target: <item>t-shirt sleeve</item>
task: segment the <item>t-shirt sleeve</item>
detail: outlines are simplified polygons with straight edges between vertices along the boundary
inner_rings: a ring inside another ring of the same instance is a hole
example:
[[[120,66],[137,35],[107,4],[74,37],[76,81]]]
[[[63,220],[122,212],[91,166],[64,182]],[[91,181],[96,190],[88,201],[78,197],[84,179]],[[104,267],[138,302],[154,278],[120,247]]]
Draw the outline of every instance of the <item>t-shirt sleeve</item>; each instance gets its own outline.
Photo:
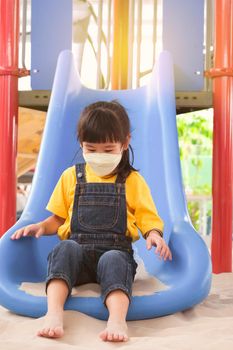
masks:
[[[155,204],[152,197],[150,189],[145,180],[139,173],[135,173],[134,192],[135,204],[134,209],[134,213],[136,224],[144,237],[149,230],[155,229],[159,231],[163,234],[164,225],[163,221],[158,214]]]
[[[72,181],[74,181],[74,180],[71,175],[70,168],[66,170],[65,170],[58,181],[55,187],[47,205],[46,209],[54,214],[66,219],[68,215],[68,212],[70,204],[70,193],[69,193]]]

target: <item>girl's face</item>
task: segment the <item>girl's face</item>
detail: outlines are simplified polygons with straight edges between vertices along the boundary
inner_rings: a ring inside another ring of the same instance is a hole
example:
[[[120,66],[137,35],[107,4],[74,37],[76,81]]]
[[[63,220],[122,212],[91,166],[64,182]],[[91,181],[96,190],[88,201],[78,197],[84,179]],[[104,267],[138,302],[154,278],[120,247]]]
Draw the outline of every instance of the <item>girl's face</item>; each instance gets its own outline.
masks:
[[[129,145],[130,137],[128,137],[126,142],[124,145],[120,142],[114,142],[96,143],[84,142],[82,143],[83,153],[109,153],[116,154],[120,153],[125,150],[127,150]]]

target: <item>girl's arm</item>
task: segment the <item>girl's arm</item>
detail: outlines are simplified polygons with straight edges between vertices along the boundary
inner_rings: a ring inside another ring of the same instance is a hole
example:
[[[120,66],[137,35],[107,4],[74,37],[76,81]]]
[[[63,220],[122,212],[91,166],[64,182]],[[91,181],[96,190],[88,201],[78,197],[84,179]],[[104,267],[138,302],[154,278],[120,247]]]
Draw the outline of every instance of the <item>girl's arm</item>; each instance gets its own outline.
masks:
[[[52,215],[45,220],[39,223],[43,229],[44,233],[42,234],[47,235],[52,235],[57,233],[59,227],[64,224],[65,220],[65,219],[57,215]]]
[[[56,215],[53,215],[42,221],[38,223],[26,226],[16,231],[11,237],[12,240],[19,239],[22,237],[31,236],[38,238],[43,235],[52,235],[57,233],[58,229],[65,221],[65,219]]]

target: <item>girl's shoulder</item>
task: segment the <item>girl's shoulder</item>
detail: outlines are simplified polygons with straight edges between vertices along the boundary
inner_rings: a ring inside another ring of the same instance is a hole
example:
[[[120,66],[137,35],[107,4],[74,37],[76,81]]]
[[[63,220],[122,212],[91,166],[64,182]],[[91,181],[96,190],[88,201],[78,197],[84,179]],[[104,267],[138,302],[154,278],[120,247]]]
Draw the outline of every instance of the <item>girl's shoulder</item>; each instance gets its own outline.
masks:
[[[71,182],[76,182],[76,171],[75,166],[71,166],[71,167],[66,168],[63,172],[61,176],[62,180],[66,182],[73,183]]]
[[[133,185],[141,184],[145,184],[146,182],[144,178],[138,171],[134,170],[132,170],[128,176],[126,180],[126,184]]]
[[[75,175],[76,169],[75,170],[75,165],[71,166],[67,168],[63,171],[62,175],[67,176]]]
[[[137,171],[131,171],[131,172],[127,178],[126,181],[126,190],[128,194],[128,196],[131,195],[134,201],[136,197],[137,198],[149,198],[150,196],[150,188],[144,177]]]

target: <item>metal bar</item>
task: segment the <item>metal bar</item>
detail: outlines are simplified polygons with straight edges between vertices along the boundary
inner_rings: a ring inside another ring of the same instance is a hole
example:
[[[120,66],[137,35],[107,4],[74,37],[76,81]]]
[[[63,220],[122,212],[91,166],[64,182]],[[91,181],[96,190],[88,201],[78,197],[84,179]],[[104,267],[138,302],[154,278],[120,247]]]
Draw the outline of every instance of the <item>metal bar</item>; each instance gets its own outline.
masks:
[[[137,7],[137,52],[136,59],[137,57],[136,64],[136,86],[138,87],[140,84],[140,74],[141,56],[141,45],[142,27],[142,0],[138,0]]]
[[[98,24],[97,41],[97,80],[96,82],[97,88],[101,88],[102,79],[101,78],[101,45],[102,27],[102,20],[103,4],[103,0],[99,0],[98,9],[97,26]]]
[[[157,34],[157,7],[158,3],[157,5],[157,0],[154,0],[153,3],[153,34],[152,38],[153,42],[153,57],[152,66],[154,66],[156,57],[156,50]]]
[[[0,216],[0,236],[16,222],[16,165],[17,143],[18,106],[18,75],[12,75],[9,71],[9,74],[0,75],[0,156],[0,201],[1,205]],[[1,15],[0,28],[0,67],[8,69],[9,67],[13,71],[17,71],[18,65],[18,53],[19,31],[19,0],[0,0],[0,11]]]
[[[111,46],[111,22],[112,24],[111,18],[111,14],[112,0],[108,0],[107,3],[107,11],[108,15],[107,26],[107,36],[106,40],[107,56],[107,71],[106,84],[106,88],[108,88],[110,83],[111,62],[111,54],[110,50]]]
[[[133,64],[134,60],[133,60],[134,40],[134,29],[135,11],[134,0],[129,0],[129,26],[128,45],[128,88],[131,88],[132,86],[133,74]]]
[[[213,273],[232,272],[232,230],[233,208],[233,76],[219,76],[213,80],[214,129],[213,144],[213,183],[212,187],[213,199],[213,213],[212,242],[211,247],[212,253]],[[228,68],[232,68],[233,54],[233,0],[215,0],[215,38],[214,69]]]
[[[112,70],[111,79],[112,89],[127,89],[128,83],[128,30],[129,8],[129,0],[122,1],[120,0],[114,0],[114,17],[113,24],[114,22],[113,35],[113,47]]]
[[[222,67],[224,68],[212,68],[207,71],[204,72],[205,76],[211,78],[221,77],[228,76],[233,77],[233,70],[232,68],[228,68]]]
[[[30,70],[28,70],[25,68],[18,68],[6,67],[4,68],[0,67],[0,76],[8,76],[10,75],[20,77],[24,77],[30,75]]]
[[[22,15],[22,52],[21,56],[22,62],[22,67],[26,69],[25,56],[26,58],[26,39],[27,31],[26,33],[27,21],[27,0],[23,0]]]

